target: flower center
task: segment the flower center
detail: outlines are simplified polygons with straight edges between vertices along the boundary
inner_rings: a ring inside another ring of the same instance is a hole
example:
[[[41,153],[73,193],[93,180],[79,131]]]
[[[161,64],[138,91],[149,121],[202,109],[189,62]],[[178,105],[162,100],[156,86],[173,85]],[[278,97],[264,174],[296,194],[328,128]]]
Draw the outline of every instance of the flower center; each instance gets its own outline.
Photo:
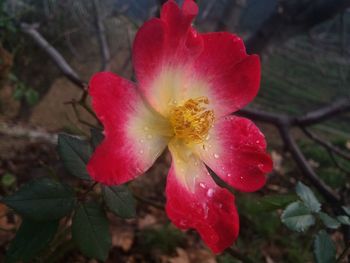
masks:
[[[188,100],[184,103],[171,109],[170,112],[169,119],[174,131],[176,137],[184,140],[184,142],[188,144],[193,143],[197,144],[204,141],[214,121],[214,114],[213,110],[207,110],[207,106],[209,103],[208,97],[199,97],[197,98]]]

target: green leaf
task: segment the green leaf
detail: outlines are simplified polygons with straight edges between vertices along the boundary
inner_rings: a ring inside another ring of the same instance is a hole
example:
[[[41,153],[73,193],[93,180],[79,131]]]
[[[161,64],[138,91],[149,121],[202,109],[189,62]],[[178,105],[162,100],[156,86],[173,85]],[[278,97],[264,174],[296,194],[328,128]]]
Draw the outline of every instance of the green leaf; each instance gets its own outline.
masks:
[[[95,258],[103,261],[107,258],[109,250],[111,246],[111,238],[109,232],[109,228],[108,221],[104,212],[98,203],[93,203],[83,204],[76,212],[73,218],[72,229],[72,236],[74,241],[78,246],[83,254],[91,258]]]
[[[350,218],[347,216],[343,215],[341,216],[337,216],[337,220],[342,224],[346,225],[350,225]]]
[[[336,261],[336,250],[333,242],[327,233],[323,230],[321,230],[317,235],[314,241],[314,255],[317,263],[332,263]]]
[[[128,188],[128,187],[124,185],[119,185],[121,186],[113,186],[109,187],[105,186],[103,188],[103,196],[108,208],[114,213],[119,216],[123,218],[130,218],[135,217],[136,213],[135,205],[135,201],[132,194]]]
[[[92,128],[91,131],[91,138],[93,147],[95,148],[103,141],[104,137],[103,133],[101,132],[103,131],[95,128]]]
[[[19,100],[24,96],[25,92],[25,88],[23,84],[22,83],[18,83],[16,86],[15,91],[14,89],[13,97],[15,100]]]
[[[350,207],[342,206],[343,209],[348,216],[350,216]]]
[[[84,141],[72,136],[65,134],[60,134],[58,138],[58,150],[60,157],[62,160],[66,169],[73,175],[81,179],[87,180],[91,180],[91,179],[86,169],[86,165],[92,153],[92,149],[88,142]]]
[[[5,260],[5,263],[13,263],[21,261],[27,262],[34,258],[41,250],[47,246],[54,236],[57,230],[58,226],[58,221],[41,222],[37,222],[31,221],[25,219],[18,230],[14,239],[11,243],[7,252]]]
[[[292,202],[297,200],[297,199],[296,195],[277,194],[275,195],[269,195],[259,199],[258,204],[258,210],[261,211],[273,211],[279,209],[281,209],[285,207]]]
[[[303,182],[298,182],[296,188],[296,192],[300,198],[309,209],[314,212],[319,212],[321,207],[321,205],[310,188],[302,183]]]
[[[321,212],[318,214],[320,218],[326,227],[333,229],[337,229],[340,225],[340,223],[335,219],[331,217],[328,214]]]
[[[40,178],[34,180],[23,186],[15,193],[13,195],[5,197],[2,201],[24,217],[36,221],[53,220],[61,218],[71,212],[75,205],[75,197],[73,192],[69,187],[49,178]]]
[[[1,184],[5,187],[10,187],[15,184],[16,180],[16,178],[13,174],[9,173],[5,173],[2,177],[1,180]]]
[[[290,229],[299,232],[303,232],[306,230],[315,223],[315,219],[311,212],[309,208],[305,206],[299,201],[295,202],[294,202],[287,206],[287,207],[283,212],[281,218],[282,223],[283,223]]]
[[[32,106],[36,104],[39,100],[39,95],[37,91],[31,88],[29,88],[25,93],[25,97],[28,104]]]

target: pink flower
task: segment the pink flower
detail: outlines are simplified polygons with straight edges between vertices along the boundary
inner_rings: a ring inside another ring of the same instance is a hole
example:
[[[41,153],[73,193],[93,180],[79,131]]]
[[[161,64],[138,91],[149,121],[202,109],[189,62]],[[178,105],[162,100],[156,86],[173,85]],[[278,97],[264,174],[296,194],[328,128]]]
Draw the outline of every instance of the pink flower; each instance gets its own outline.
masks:
[[[197,230],[206,244],[216,253],[221,252],[236,240],[239,230],[239,220],[232,193],[216,185],[207,170],[206,165],[231,186],[241,191],[256,191],[264,185],[266,180],[265,174],[272,169],[272,162],[266,151],[266,143],[263,135],[250,120],[230,115],[250,102],[257,94],[260,82],[260,64],[259,57],[255,55],[247,56],[242,39],[228,32],[200,34],[190,25],[199,9],[193,0],[185,0],[181,9],[174,1],[170,0],[162,7],[160,19],[154,18],[144,24],[137,33],[133,47],[133,62],[138,83],[134,83],[108,72],[97,73],[91,80],[89,92],[92,98],[92,105],[98,117],[104,125],[105,139],[95,152],[88,165],[88,171],[95,180],[108,185],[119,185],[131,180],[145,172],[168,146],[172,156],[172,164],[167,178],[166,195],[167,199],[166,208],[167,215],[176,226],[182,229],[193,228]]]

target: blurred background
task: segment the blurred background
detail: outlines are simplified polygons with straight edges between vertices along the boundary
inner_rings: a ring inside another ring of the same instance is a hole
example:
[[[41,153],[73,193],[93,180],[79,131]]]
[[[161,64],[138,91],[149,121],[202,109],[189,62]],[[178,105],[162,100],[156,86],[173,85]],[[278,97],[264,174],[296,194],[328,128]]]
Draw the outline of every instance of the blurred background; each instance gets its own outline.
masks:
[[[166,1],[146,0],[0,0],[0,173],[1,179],[0,192],[2,196],[12,193],[23,183],[33,178],[44,175],[49,170],[54,168],[63,179],[67,176],[56,155],[55,144],[59,131],[85,136],[96,122],[92,116],[76,103],[81,97],[82,89],[72,82],[77,79],[87,82],[95,72],[107,69],[129,79],[134,79],[131,61],[131,48],[135,34],[140,26],[151,17],[158,16],[161,4]],[[197,0],[200,12],[193,24],[199,32],[224,31],[233,32],[244,39],[249,54],[260,54],[262,61],[262,81],[259,95],[246,109],[256,112],[284,114],[298,117],[341,100],[347,110],[333,112],[331,118],[319,121],[306,132],[298,126],[290,131],[309,166],[324,183],[341,196],[344,204],[349,203],[349,189],[350,159],[339,157],[324,146],[324,142],[337,148],[349,158],[350,154],[350,125],[349,102],[345,101],[350,98],[350,0]],[[238,255],[224,254],[218,257],[209,252],[194,232],[183,233],[171,226],[163,210],[155,208],[146,203],[138,203],[138,218],[125,221],[110,215],[113,248],[106,262],[240,262],[240,256],[248,255],[254,262],[312,262],[312,228],[308,234],[293,233],[280,222],[281,209],[296,198],[294,187],[297,180],[305,180],[319,198],[325,202],[325,208],[332,212],[332,206],[303,171],[283,139],[277,125],[257,118],[258,124],[266,136],[275,167],[264,189],[254,194],[236,194],[241,220],[241,234],[236,246]],[[165,200],[163,192],[170,157],[165,153],[147,175],[132,183],[135,191],[148,199],[161,203]],[[0,209],[0,262],[21,220],[1,204]],[[65,251],[46,257],[43,262],[96,262],[86,258],[73,246]],[[343,250],[345,238],[341,230],[336,230],[330,234],[339,253]],[[77,78],[68,79],[62,72],[57,61],[74,69]],[[322,138],[323,144],[314,137]]]

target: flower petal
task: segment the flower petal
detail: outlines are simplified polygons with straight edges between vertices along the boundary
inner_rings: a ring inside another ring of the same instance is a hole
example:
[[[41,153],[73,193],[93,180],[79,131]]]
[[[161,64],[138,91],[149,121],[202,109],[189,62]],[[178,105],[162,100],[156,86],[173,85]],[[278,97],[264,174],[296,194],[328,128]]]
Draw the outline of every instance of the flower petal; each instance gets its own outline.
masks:
[[[193,153],[177,144],[172,142],[170,145],[170,150],[173,156],[173,160],[167,180],[166,191],[167,200],[166,207],[166,212],[173,223],[178,227],[182,229],[194,228],[198,231],[201,237],[207,245],[215,253],[219,253],[231,245],[236,240],[239,230],[239,219],[234,202],[234,196],[225,189],[218,187],[210,176],[204,164]]]
[[[251,101],[256,95],[259,89],[260,81],[260,61],[257,55],[248,56],[246,53],[244,43],[239,37],[227,32],[219,32],[215,33],[201,34],[203,42],[203,50],[200,55],[195,59],[193,71],[197,73],[197,78],[209,84],[212,99],[215,105],[217,116],[223,116],[231,113],[243,107]]]
[[[204,162],[219,176],[229,184],[235,188],[242,191],[251,192],[258,190],[265,184],[266,180],[265,174],[272,170],[272,161],[270,157],[266,152],[266,144],[264,136],[256,126],[249,120],[244,118],[233,116],[226,116],[217,121],[209,134],[208,139],[204,145],[197,146],[196,149]]]
[[[89,89],[89,93],[92,98],[92,105],[98,117],[104,125],[105,131],[105,138],[101,145],[98,147],[90,160],[87,167],[89,174],[97,181],[110,185],[117,184],[121,184],[130,180],[146,171],[153,163],[165,148],[169,138],[162,136],[161,132],[166,133],[169,128],[167,122],[159,115],[155,113],[145,104],[135,88],[134,84],[116,75],[106,72],[95,74],[90,82]]]
[[[169,102],[174,100],[173,95],[178,94],[178,90],[184,87],[176,84],[167,85],[175,78],[180,80],[176,83],[182,82],[183,78],[179,78],[179,72],[182,75],[188,63],[192,62],[194,57],[198,55],[202,49],[202,40],[191,26],[192,20],[198,11],[197,5],[191,0],[186,0],[181,9],[178,6],[174,1],[169,1],[163,5],[161,13],[161,19],[152,19],[144,24],[137,33],[135,39],[133,47],[133,62],[137,79],[141,90],[145,97],[154,108],[164,115]]]

